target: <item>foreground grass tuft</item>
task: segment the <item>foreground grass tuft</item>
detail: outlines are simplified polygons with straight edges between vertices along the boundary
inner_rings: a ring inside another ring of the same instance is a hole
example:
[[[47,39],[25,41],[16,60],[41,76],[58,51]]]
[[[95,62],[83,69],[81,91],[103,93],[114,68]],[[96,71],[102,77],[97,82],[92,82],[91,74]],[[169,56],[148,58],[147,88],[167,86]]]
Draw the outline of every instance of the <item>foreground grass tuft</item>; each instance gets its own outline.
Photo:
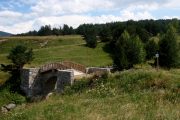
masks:
[[[180,103],[180,81],[180,75],[179,70],[174,70],[168,71],[160,70],[158,73],[154,70],[143,70],[145,69],[133,70],[134,69],[122,72],[103,77],[94,77],[76,82],[73,86],[66,88],[63,95],[54,95],[47,100],[37,103],[33,103],[19,106],[15,110],[11,112],[6,115],[2,115],[2,119],[8,119],[19,120],[23,119],[36,120],[42,119],[53,120],[65,119],[69,120],[74,119],[86,119],[84,120],[101,119],[105,120],[114,119],[164,119],[175,120],[180,118],[180,109],[179,111]]]

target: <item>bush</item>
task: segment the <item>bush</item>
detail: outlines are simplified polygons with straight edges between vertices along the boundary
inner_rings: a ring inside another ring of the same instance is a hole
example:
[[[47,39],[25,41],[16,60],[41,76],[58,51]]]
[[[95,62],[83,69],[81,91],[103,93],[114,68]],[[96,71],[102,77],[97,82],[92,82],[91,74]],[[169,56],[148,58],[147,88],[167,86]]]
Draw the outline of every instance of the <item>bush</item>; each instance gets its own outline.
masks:
[[[31,62],[33,59],[33,53],[32,49],[28,49],[27,47],[20,45],[15,46],[17,47],[12,48],[8,56],[7,57],[12,63],[8,65],[1,64],[1,70],[5,72],[9,72],[11,75],[11,76],[5,83],[4,87],[9,86],[11,91],[16,92],[20,92],[21,73],[21,69],[22,70],[24,65]]]
[[[95,74],[91,77],[87,79],[83,79],[78,81],[74,81],[76,82],[71,86],[66,86],[65,89],[64,94],[68,94],[79,93],[79,94],[88,89],[91,89],[98,86],[102,83],[106,83],[108,78],[108,74],[107,72],[103,72],[105,73]]]
[[[26,98],[23,96],[17,93],[12,93],[8,91],[10,90],[6,89],[2,89],[4,90],[0,91],[0,106],[2,106],[6,104],[13,103],[17,104],[21,104],[26,102]]]

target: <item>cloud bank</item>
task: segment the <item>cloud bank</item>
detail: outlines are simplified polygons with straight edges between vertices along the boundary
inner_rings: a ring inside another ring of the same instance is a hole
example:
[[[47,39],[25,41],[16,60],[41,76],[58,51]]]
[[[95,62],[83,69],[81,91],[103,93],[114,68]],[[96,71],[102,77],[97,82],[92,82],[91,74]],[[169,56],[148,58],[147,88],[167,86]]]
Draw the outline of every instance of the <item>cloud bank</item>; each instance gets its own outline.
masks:
[[[19,33],[26,32],[30,30],[38,30],[40,26],[48,24],[57,27],[60,25],[67,24],[74,27],[78,27],[80,24],[87,23],[103,23],[117,21],[124,21],[132,19],[134,20],[149,19],[154,19],[175,18],[173,17],[180,18],[180,4],[177,4],[179,0],[37,0],[0,0],[0,30],[16,34]],[[170,14],[172,10],[173,14]]]

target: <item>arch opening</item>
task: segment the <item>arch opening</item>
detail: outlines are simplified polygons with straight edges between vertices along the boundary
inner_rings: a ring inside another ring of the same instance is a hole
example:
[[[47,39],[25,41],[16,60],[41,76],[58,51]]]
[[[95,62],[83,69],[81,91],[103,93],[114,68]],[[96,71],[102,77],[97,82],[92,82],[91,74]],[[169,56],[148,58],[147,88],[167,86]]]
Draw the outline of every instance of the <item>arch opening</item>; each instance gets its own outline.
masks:
[[[57,76],[52,76],[54,77],[51,77],[47,80],[46,81],[44,84],[44,92],[43,90],[44,95],[48,95],[47,94],[55,91],[56,87],[57,80]]]

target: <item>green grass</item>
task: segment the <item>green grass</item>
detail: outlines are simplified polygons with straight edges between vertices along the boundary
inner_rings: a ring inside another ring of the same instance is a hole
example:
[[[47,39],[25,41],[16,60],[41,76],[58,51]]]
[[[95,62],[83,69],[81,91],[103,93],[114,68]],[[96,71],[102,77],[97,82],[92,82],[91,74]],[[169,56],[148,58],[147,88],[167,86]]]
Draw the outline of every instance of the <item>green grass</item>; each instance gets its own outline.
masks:
[[[124,71],[124,72],[112,74],[107,78],[100,78],[96,80],[90,85],[88,80],[82,80],[81,82],[77,82],[74,86],[66,88],[64,95],[53,95],[47,100],[37,103],[33,103],[25,105],[21,105],[11,112],[5,115],[2,115],[2,119],[17,120],[25,120],[23,119],[36,120],[42,119],[45,120],[57,120],[61,119],[72,120],[70,119],[77,120],[81,119],[84,120],[89,120],[100,119],[106,120],[123,119],[121,120],[129,119],[133,119],[137,120],[142,119],[153,120],[158,119],[176,120],[180,118],[180,95],[179,91],[180,87],[180,70],[174,70],[168,71],[160,70],[158,73],[156,70],[148,69],[139,69],[133,70]]]
[[[0,114],[0,119],[5,120],[22,120],[26,119],[33,120],[46,120],[72,119],[77,120],[81,119],[88,120],[101,119],[106,120],[123,119],[121,120],[130,119],[136,119],[134,120],[145,119],[149,120],[156,119],[160,120],[163,119],[173,120],[180,119],[180,69],[173,69],[169,71],[159,70],[158,72],[147,64],[137,65],[134,69],[112,74],[107,78],[100,78],[97,80],[93,79],[93,82],[88,79],[84,79],[69,87],[67,86],[63,95],[53,95],[47,100],[41,102],[21,104],[26,100],[18,94],[11,94],[5,90],[0,91],[0,106],[7,104],[13,101],[20,105],[12,111],[7,114]],[[7,41],[0,44],[0,63],[9,63],[6,57],[12,47],[19,44],[23,44],[33,48],[35,57],[34,61],[30,65],[26,65],[26,67],[37,67],[45,63],[68,60],[83,64],[87,66],[104,66],[112,64],[112,61],[108,53],[103,51],[104,43],[99,43],[97,48],[93,49],[85,47],[83,38],[80,36],[49,36],[45,37],[16,37],[0,38],[1,39],[7,39]],[[3,83],[7,79],[9,75],[2,72],[0,72],[0,83]],[[47,42],[46,46],[41,46],[41,44]]]
[[[8,80],[9,74],[8,73],[2,72],[0,70],[0,87],[6,80],[7,78]]]
[[[50,62],[59,61],[68,60],[83,64],[87,66],[105,66],[109,64],[112,64],[112,61],[109,55],[105,52],[104,53],[102,46],[103,48],[104,44],[100,44],[96,47],[98,48],[93,49],[85,47],[85,45],[73,45],[54,47],[50,48],[46,48],[40,49],[35,51],[35,59],[32,63],[32,65],[39,65]]]
[[[28,64],[24,67],[38,67],[44,64],[54,62],[59,62],[67,60],[75,62],[82,64],[86,66],[104,66],[111,65],[112,61],[108,53],[104,52],[103,49],[104,43],[99,43],[97,47],[98,48],[92,49],[85,46],[85,42],[81,36],[77,35],[71,35],[69,36],[51,36],[41,37],[37,36],[33,37],[32,36],[24,37],[0,37],[0,40],[7,40],[4,42],[0,43],[0,64],[9,64],[10,62],[7,58],[7,56],[10,50],[17,45],[24,45],[30,48],[33,48],[34,54],[34,59],[31,64]],[[5,74],[1,72],[0,75],[0,84],[7,80],[8,76]],[[40,45],[44,43],[48,43],[43,46]]]
[[[7,40],[4,42],[0,43],[1,47],[0,48],[0,54],[4,53],[8,53],[11,48],[15,47],[15,46],[20,44],[23,45],[27,46],[34,49],[39,49],[49,47],[59,46],[66,45],[83,44],[84,42],[81,36],[75,35],[71,35],[73,36],[52,36],[38,37],[36,36],[32,37],[34,36],[24,37],[6,37],[8,38],[1,37],[0,40]]]
[[[35,60],[30,64],[32,65],[27,65],[30,67],[36,67],[46,63],[59,61],[68,60],[83,64],[87,66],[105,66],[113,63],[109,55],[109,54],[103,51],[103,46],[106,44],[101,43],[96,47],[98,48],[93,49],[85,47],[85,42],[81,36],[75,35],[77,36],[57,36],[37,37],[18,37],[0,38],[1,39],[7,39],[7,41],[2,43],[0,43],[1,44],[0,51],[0,63],[7,63],[11,62],[7,60],[6,57],[11,48],[19,44],[22,44],[34,49]],[[39,45],[42,43],[46,43],[44,42],[48,41],[46,45],[42,47]]]
[[[20,105],[24,103],[26,103],[26,98],[23,96],[17,93],[10,93],[8,89],[6,88],[7,89],[0,90],[0,107],[3,107],[1,106],[6,105],[10,103],[14,103],[18,105]],[[0,111],[0,117],[1,119],[1,114],[2,114]]]

